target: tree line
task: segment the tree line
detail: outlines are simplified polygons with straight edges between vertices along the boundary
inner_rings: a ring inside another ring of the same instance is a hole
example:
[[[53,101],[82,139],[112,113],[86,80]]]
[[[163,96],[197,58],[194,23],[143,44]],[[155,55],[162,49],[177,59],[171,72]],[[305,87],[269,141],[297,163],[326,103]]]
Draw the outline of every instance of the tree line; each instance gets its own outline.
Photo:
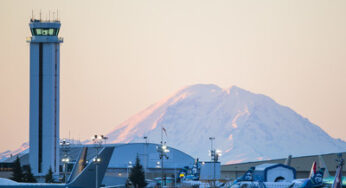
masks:
[[[37,181],[33,175],[31,169],[30,165],[27,165],[21,166],[20,160],[19,159],[17,155],[17,157],[12,170],[12,177],[9,179],[19,182],[36,183]],[[48,183],[53,183],[54,181],[52,169],[50,168],[46,176],[45,177],[45,182]]]

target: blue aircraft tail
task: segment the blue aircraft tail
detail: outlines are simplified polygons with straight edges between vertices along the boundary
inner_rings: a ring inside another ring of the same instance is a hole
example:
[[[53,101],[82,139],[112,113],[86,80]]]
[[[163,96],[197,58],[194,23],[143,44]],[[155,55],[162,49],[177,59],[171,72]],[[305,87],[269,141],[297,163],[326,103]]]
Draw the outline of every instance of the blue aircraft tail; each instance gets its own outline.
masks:
[[[238,182],[247,181],[251,181],[255,180],[253,178],[253,173],[255,169],[255,167],[250,167],[249,170],[244,173],[244,175],[235,180],[232,185],[238,183]]]
[[[80,152],[75,164],[68,179],[67,183],[69,183],[79,175],[85,167],[86,165],[86,159],[88,151],[88,147],[83,147]]]
[[[91,160],[87,165],[78,175],[74,175],[72,180],[71,178],[71,182],[67,184],[68,187],[75,188],[91,188],[96,187],[96,170],[97,168],[98,179],[98,183],[97,187],[99,187],[101,183],[107,168],[113,152],[114,148],[115,147],[104,147],[99,153],[98,158],[101,160]]]
[[[325,170],[325,168],[320,168],[320,170],[315,173],[314,174],[314,175],[310,177],[310,178],[305,181],[301,187],[304,188],[312,188],[323,187],[323,177]]]

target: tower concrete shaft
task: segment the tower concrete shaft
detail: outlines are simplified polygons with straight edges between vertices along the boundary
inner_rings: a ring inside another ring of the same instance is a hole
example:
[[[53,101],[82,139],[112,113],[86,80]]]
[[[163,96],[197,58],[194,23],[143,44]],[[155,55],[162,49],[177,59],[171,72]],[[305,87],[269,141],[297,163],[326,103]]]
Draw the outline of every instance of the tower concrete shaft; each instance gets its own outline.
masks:
[[[59,173],[59,130],[60,78],[60,45],[63,41],[63,39],[58,37],[59,31],[61,25],[59,21],[49,21],[33,20],[33,18],[29,24],[32,36],[27,39],[27,41],[30,45],[30,127],[29,140],[30,148],[29,159],[33,174],[37,176],[46,175],[50,167],[55,175]]]

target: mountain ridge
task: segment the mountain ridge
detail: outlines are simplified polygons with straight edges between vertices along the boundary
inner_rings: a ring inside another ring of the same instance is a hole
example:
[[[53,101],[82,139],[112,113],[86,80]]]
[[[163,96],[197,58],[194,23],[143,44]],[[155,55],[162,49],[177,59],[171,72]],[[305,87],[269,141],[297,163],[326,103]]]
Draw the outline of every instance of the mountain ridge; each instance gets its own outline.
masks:
[[[332,138],[319,127],[297,113],[290,108],[279,104],[274,100],[267,96],[262,94],[256,94],[235,86],[225,89],[223,89],[213,84],[199,84],[185,87],[169,97],[154,104],[125,121],[107,135],[112,143],[121,142],[143,142],[143,136],[148,136],[149,139],[157,143],[160,141],[160,127],[165,127],[168,133],[167,144],[181,150],[195,157],[200,156],[203,160],[207,160],[209,136],[216,136],[215,145],[221,148],[224,152],[222,161],[228,163],[235,161],[247,161],[251,160],[276,158],[285,156],[277,154],[280,151],[287,149],[292,152],[283,152],[287,154],[301,155],[339,151],[346,149],[346,143],[341,140],[336,140]],[[319,137],[323,138],[321,142],[317,141],[320,145],[328,149],[320,149],[312,145],[316,141],[315,137]],[[248,146],[242,137],[247,137],[247,140],[256,139],[266,147],[257,144],[252,141]],[[294,149],[293,145],[288,143],[292,142],[301,143],[302,149]],[[291,126],[298,130],[294,133],[288,128]],[[194,139],[183,138],[193,135]],[[275,134],[270,133],[274,130]],[[247,131],[252,129],[256,131]],[[285,143],[280,140],[286,140]],[[275,144],[276,141],[281,144]],[[169,137],[173,134],[173,138]],[[237,154],[229,154],[233,152]],[[295,137],[300,138],[295,140]],[[264,139],[260,138],[262,135]]]

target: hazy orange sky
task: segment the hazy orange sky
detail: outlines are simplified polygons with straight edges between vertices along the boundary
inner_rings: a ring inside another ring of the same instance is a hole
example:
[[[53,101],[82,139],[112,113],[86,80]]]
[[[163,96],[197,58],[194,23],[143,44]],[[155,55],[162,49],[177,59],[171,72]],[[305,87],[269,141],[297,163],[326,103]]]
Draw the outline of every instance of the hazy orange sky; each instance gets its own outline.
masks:
[[[95,133],[106,134],[134,114],[185,86],[200,83],[212,83],[224,88],[234,85],[253,92],[268,95],[282,105],[288,106],[320,127],[333,137],[346,140],[346,4],[344,0],[327,1],[323,0],[289,0],[251,1],[211,0],[207,1],[175,0],[168,1],[162,0],[151,1],[143,0],[92,1],[84,0],[42,0],[38,1],[0,0],[0,7],[0,123],[1,127],[0,152],[16,148],[29,138],[29,46],[24,39],[30,35],[28,23],[33,9],[37,18],[41,9],[45,18],[49,11],[59,10],[59,16],[62,23],[60,35],[64,40],[61,49],[61,96],[60,125],[61,137],[68,137],[69,130],[72,138],[85,140]]]

